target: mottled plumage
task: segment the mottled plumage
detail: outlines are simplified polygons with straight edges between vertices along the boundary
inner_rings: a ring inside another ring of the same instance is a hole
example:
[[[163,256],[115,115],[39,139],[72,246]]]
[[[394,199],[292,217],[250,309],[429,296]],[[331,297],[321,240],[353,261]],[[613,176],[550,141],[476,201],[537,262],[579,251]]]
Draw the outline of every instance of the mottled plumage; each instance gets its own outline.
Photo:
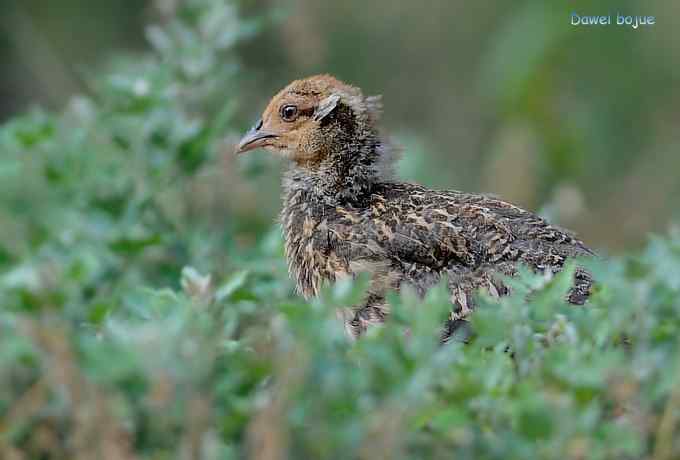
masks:
[[[491,197],[454,191],[438,191],[394,180],[391,171],[394,160],[393,151],[377,130],[380,107],[378,97],[364,97],[359,89],[347,85],[329,76],[317,76],[293,82],[273,98],[257,125],[242,140],[238,151],[261,147],[278,152],[291,160],[291,167],[284,177],[283,209],[281,215],[289,271],[300,293],[307,298],[315,296],[324,283],[366,272],[371,275],[371,286],[366,301],[343,312],[347,329],[353,337],[360,335],[370,324],[383,322],[390,309],[385,301],[385,292],[409,284],[421,295],[444,277],[451,293],[452,312],[441,336],[445,341],[473,308],[473,292],[482,287],[494,296],[508,292],[497,275],[513,275],[521,262],[538,272],[558,272],[569,257],[593,255],[581,241],[537,216],[514,205]],[[586,300],[592,282],[587,272],[578,268],[568,301],[580,305]]]

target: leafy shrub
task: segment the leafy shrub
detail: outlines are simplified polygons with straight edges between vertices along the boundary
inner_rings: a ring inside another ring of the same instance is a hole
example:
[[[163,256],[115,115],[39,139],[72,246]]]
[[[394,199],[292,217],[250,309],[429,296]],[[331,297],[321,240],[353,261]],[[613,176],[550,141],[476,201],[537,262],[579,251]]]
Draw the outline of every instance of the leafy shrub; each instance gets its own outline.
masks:
[[[439,346],[437,331],[450,306],[444,289],[434,289],[422,302],[409,293],[393,297],[394,313],[387,323],[353,344],[345,336],[334,309],[357,302],[366,280],[339,283],[308,304],[292,294],[277,229],[261,235],[253,248],[236,244],[234,216],[225,211],[223,223],[214,226],[213,210],[199,207],[195,184],[223,147],[220,138],[232,127],[239,76],[232,45],[255,26],[238,21],[234,10],[218,1],[187,1],[166,25],[148,30],[155,52],[141,59],[122,59],[92,85],[92,95],[75,98],[62,115],[35,111],[0,127],[0,454],[7,459],[326,458],[570,458],[574,459],[677,458],[680,393],[675,382],[680,371],[680,233],[654,239],[640,255],[589,263],[599,285],[587,307],[578,309],[563,302],[571,271],[548,280],[526,273],[512,281],[514,295],[495,302],[482,297],[472,323],[475,334],[469,342]]]

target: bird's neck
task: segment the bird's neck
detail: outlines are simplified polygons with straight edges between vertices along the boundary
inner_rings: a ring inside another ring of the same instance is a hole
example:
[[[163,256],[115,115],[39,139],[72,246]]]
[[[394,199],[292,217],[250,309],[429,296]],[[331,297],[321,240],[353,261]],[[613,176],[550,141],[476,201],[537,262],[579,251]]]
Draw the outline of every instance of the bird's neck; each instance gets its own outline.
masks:
[[[312,199],[317,200],[329,205],[343,205],[360,206],[370,195],[376,184],[384,182],[392,178],[393,155],[392,148],[376,135],[366,137],[359,142],[344,144],[341,150],[331,153],[320,163],[312,165],[293,163],[288,171],[284,176],[283,184],[285,197],[296,195],[300,192]]]

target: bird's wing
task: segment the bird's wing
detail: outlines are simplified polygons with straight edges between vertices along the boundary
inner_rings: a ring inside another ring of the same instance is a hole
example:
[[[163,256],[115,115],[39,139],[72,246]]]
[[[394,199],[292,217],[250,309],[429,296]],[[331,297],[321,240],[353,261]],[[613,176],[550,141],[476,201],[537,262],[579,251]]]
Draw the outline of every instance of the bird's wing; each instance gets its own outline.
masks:
[[[434,191],[410,184],[392,184],[384,194],[377,195],[371,218],[366,220],[366,230],[392,259],[421,264],[436,270],[442,269],[453,264],[472,268],[490,264],[520,261],[539,269],[562,265],[565,259],[571,256],[592,255],[591,251],[570,233],[549,224],[543,219],[512,204],[490,197],[453,191]]]

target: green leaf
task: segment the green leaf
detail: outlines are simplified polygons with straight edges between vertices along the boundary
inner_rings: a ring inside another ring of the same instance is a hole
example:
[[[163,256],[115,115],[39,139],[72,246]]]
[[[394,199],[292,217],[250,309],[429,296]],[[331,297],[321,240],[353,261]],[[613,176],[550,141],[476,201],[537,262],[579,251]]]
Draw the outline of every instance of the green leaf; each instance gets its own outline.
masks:
[[[217,302],[221,302],[229,299],[235,294],[237,290],[244,286],[249,276],[249,271],[239,271],[234,274],[224,283],[217,289],[215,294],[215,298]]]

